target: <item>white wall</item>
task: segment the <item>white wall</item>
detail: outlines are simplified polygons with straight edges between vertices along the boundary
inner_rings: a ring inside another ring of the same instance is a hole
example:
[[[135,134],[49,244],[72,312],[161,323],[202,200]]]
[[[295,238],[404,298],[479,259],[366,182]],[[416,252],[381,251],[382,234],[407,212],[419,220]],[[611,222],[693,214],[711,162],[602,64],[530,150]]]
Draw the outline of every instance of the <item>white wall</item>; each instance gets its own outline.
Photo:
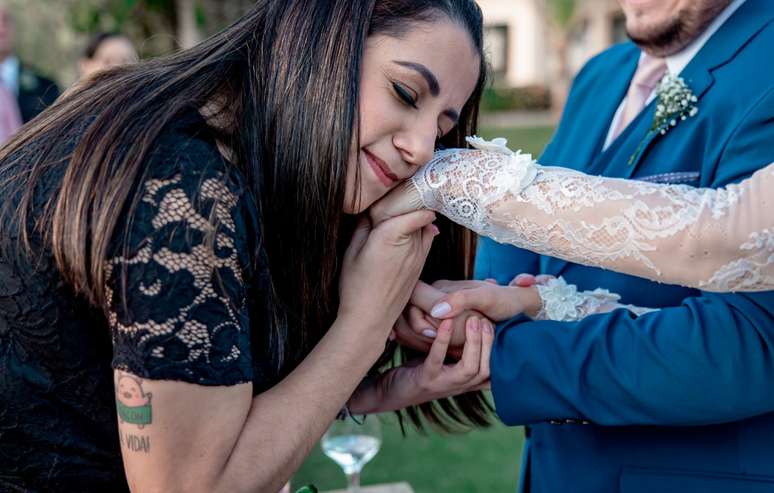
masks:
[[[508,70],[504,80],[510,86],[541,85],[548,85],[556,63],[555,48],[549,37],[549,28],[538,3],[543,0],[477,0],[484,13],[485,25],[507,25],[509,29]],[[612,40],[612,18],[618,8],[616,0],[579,0],[578,17],[584,19],[585,30],[577,33],[569,50],[570,63],[573,70],[579,69],[590,57],[608,47]]]

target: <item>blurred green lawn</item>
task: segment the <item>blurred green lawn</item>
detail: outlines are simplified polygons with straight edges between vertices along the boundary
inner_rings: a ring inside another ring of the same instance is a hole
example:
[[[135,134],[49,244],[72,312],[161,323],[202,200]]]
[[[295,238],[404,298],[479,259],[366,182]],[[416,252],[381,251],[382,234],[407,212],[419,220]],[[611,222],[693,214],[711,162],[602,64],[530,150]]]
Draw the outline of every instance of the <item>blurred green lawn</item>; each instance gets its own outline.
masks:
[[[508,145],[513,151],[520,149],[526,153],[531,153],[535,159],[540,155],[545,147],[554,131],[554,127],[546,126],[538,127],[512,128],[482,128],[480,131],[482,137],[489,139],[497,137],[504,137],[508,139]]]
[[[394,415],[383,415],[382,420],[383,442],[381,452],[364,469],[362,479],[364,485],[392,482],[408,481],[417,493],[436,493],[440,492],[461,493],[514,493],[517,487],[523,437],[522,428],[509,428],[499,423],[488,429],[473,431],[465,434],[445,435],[430,431],[423,435],[411,430],[406,438],[402,436]],[[294,488],[313,483],[322,491],[346,487],[344,476],[339,466],[322,454],[318,444],[293,479]],[[484,138],[506,137],[512,150],[520,149],[537,157],[541,153],[553,131],[552,127],[534,127],[530,128],[485,128],[480,131]]]

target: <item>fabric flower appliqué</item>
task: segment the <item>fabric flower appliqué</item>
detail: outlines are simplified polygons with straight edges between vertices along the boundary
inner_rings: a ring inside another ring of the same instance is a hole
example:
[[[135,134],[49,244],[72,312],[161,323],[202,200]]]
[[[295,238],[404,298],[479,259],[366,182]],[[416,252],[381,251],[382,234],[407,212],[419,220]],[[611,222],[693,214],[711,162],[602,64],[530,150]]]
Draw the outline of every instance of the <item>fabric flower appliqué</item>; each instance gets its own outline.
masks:
[[[474,149],[502,154],[510,157],[507,164],[499,168],[492,182],[496,184],[498,190],[495,195],[500,196],[505,189],[515,195],[517,195],[534,181],[538,172],[538,165],[532,158],[531,154],[523,154],[519,151],[514,152],[509,149],[507,145],[507,139],[503,138],[496,138],[490,141],[476,136],[466,137],[466,140]]]
[[[633,164],[642,152],[646,141],[655,134],[665,135],[668,130],[678,124],[678,122],[694,116],[698,113],[697,98],[681,77],[667,73],[661,80],[656,89],[656,110],[653,121],[648,133],[629,160],[629,165]]]
[[[490,140],[485,139],[474,135],[466,137],[466,141],[474,148],[480,150],[496,152],[507,155],[515,154],[507,147],[507,139],[503,138],[497,138]]]

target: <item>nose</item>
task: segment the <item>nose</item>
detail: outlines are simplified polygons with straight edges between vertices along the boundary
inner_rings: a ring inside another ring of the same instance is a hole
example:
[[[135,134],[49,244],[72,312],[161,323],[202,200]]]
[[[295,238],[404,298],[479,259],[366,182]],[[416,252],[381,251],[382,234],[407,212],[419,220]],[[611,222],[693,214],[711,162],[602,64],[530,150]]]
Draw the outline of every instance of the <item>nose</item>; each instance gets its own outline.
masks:
[[[421,166],[428,162],[433,156],[437,135],[437,124],[433,123],[432,125],[426,123],[419,125],[413,125],[404,129],[400,132],[395,134],[394,139],[394,144],[401,154],[404,161],[409,164],[415,166]]]

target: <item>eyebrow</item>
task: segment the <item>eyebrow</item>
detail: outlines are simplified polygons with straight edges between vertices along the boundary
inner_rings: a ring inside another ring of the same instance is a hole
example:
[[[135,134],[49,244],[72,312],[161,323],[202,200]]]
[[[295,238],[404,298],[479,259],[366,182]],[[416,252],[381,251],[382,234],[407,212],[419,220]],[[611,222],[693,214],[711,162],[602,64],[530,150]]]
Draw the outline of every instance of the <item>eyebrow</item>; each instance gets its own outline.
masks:
[[[433,97],[437,97],[440,93],[440,85],[437,78],[429,68],[422,64],[414,62],[396,60],[392,61],[397,65],[411,69],[419,73],[427,82],[430,92]],[[460,117],[458,112],[452,109],[448,109],[443,112],[443,114],[453,121],[455,125],[458,123]]]
[[[393,61],[398,65],[415,70],[417,72],[424,77],[429,87],[430,92],[432,96],[437,97],[440,93],[440,85],[436,77],[430,69],[419,63],[403,61]]]

